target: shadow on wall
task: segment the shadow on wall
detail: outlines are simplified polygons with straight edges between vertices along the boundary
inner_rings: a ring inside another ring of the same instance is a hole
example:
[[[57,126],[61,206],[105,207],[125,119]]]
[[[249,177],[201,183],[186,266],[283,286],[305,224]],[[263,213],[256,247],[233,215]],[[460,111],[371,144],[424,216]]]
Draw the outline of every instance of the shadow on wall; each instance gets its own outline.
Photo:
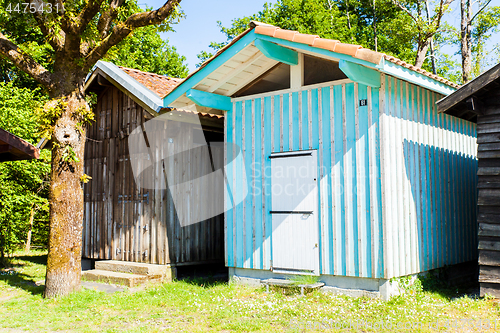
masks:
[[[410,244],[413,258],[418,258],[417,264],[420,271],[425,271],[436,268],[477,259],[477,225],[476,221],[477,183],[477,160],[473,157],[445,149],[404,139],[403,145],[406,175],[410,185],[411,199],[408,203],[409,207],[409,225],[404,226],[413,229],[418,236],[414,244]]]

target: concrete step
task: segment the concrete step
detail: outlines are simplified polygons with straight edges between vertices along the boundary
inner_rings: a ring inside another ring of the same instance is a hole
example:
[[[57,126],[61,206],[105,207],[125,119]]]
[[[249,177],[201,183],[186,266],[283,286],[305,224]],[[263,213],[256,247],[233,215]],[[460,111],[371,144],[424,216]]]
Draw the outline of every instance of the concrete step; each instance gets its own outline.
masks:
[[[92,270],[82,271],[82,280],[99,282],[113,284],[117,284],[126,286],[132,288],[144,283],[150,280],[147,275],[134,274],[128,273],[107,271],[105,270],[96,269]]]
[[[146,275],[150,279],[159,279],[168,281],[172,281],[172,270],[173,268],[167,265],[159,265],[143,263],[132,262],[112,260],[104,260],[100,261],[95,261],[95,269],[100,270],[113,272],[128,273],[142,275]]]

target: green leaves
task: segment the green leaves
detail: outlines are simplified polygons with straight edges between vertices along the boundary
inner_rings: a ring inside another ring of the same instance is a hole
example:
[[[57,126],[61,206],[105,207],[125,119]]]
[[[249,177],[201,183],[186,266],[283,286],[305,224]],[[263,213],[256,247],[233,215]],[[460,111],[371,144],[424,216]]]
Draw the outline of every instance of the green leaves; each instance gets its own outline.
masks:
[[[179,55],[175,47],[169,45],[168,41],[163,40],[159,34],[160,28],[155,26],[147,26],[136,30],[128,37],[110,50],[104,60],[109,61],[117,65],[137,69],[162,75],[167,75],[171,77],[183,78],[187,76],[188,72],[188,68],[185,63],[186,57]]]
[[[33,207],[35,211],[35,220],[33,232],[33,241],[39,245],[45,245],[48,234],[48,184],[50,173],[50,151],[42,151],[40,160],[7,162],[0,163],[0,252],[9,252],[25,240],[27,231],[30,212]],[[32,110],[42,106],[45,99],[38,96],[39,92],[24,88],[18,88],[11,82],[9,83],[0,83],[0,127],[1,127],[35,145],[39,139],[38,127]]]
[[[81,160],[76,156],[76,153],[71,146],[67,145],[63,148],[63,149],[61,157],[61,160],[66,163],[74,162],[77,163]]]

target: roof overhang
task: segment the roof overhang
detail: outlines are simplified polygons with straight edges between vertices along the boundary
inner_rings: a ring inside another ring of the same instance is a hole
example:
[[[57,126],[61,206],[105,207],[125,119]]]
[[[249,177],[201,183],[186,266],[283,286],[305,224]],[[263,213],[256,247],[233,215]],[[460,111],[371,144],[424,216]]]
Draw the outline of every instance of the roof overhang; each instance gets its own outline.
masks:
[[[20,160],[39,159],[39,150],[29,143],[24,140],[5,130],[0,128],[0,162]]]
[[[500,104],[497,96],[491,96],[491,90],[500,91],[500,63],[464,85],[459,89],[436,103],[438,112],[453,115],[466,120],[476,122],[478,117],[476,116],[488,111],[484,108],[490,105],[496,105]]]
[[[104,78],[131,98],[149,112],[154,115],[157,115],[163,107],[163,103],[161,98],[153,92],[132,77],[128,75],[117,66],[111,63],[103,61],[98,61],[90,73],[87,77],[85,85],[85,90],[88,91],[92,84],[100,84],[100,77]]]

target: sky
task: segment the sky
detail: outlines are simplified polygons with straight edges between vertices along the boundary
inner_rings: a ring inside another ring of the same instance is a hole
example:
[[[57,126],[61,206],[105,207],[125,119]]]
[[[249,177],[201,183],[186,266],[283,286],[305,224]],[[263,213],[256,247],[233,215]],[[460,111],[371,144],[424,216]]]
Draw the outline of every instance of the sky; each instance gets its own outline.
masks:
[[[169,44],[176,47],[179,54],[183,55],[187,58],[187,62],[190,72],[196,69],[196,65],[199,61],[196,55],[203,50],[211,51],[208,46],[211,41],[222,42],[226,40],[225,35],[221,32],[217,25],[218,20],[222,21],[223,26],[227,27],[231,24],[231,20],[256,13],[262,9],[265,2],[272,3],[276,3],[277,0],[182,0],[181,5],[186,17],[173,27],[175,32],[162,33],[162,38],[169,40]],[[450,12],[443,17],[448,23],[456,27],[460,27],[460,0],[454,0],[451,5]],[[147,6],[156,9],[163,5],[165,0],[146,0],[144,3],[139,0],[138,3],[143,7]],[[500,34],[497,34],[490,39],[487,49],[491,49],[494,44],[500,43]],[[452,53],[459,50],[454,46],[452,47],[446,47],[442,50],[448,53]],[[500,6],[500,0],[492,0],[490,6]],[[461,61],[459,56],[455,56],[455,60]]]
[[[169,44],[176,47],[179,54],[183,55],[187,58],[187,62],[190,72],[194,70],[199,61],[196,55],[203,50],[210,51],[208,46],[211,41],[221,42],[226,40],[225,35],[221,32],[217,25],[218,20],[222,21],[223,26],[229,26],[232,19],[250,15],[256,13],[262,9],[265,2],[272,3],[277,2],[272,0],[182,0],[181,5],[186,17],[173,27],[175,32],[162,33],[162,38],[169,40]],[[145,4],[156,9],[163,5],[165,0],[147,0]],[[145,3],[140,0],[137,2],[142,5]]]

